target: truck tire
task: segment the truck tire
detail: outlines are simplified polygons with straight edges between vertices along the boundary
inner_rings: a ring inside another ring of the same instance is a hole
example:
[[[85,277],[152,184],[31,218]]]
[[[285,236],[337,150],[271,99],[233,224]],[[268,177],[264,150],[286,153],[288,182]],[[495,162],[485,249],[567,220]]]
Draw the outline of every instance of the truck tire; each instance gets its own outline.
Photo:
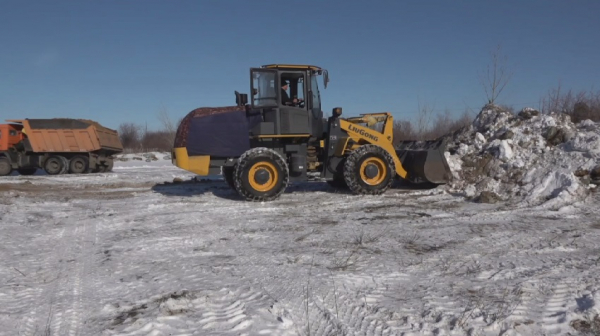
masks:
[[[69,170],[68,168],[69,173],[74,174],[84,174],[89,172],[89,159],[86,157],[81,155],[77,155],[69,160]]]
[[[60,174],[64,174],[68,173],[69,161],[66,157],[62,156],[59,156],[63,163],[63,168]]]
[[[110,159],[106,161],[106,165],[105,172],[112,172],[112,171],[114,164],[114,160],[112,159]]]
[[[249,201],[270,201],[278,198],[286,189],[289,182],[289,168],[284,158],[274,150],[267,148],[261,147],[251,149],[247,151],[240,157],[233,174],[235,188],[240,195]]]
[[[64,174],[67,168],[67,162],[66,158],[56,155],[52,155],[54,156],[50,156],[45,162],[44,165],[44,169],[48,175],[55,175]]]
[[[0,176],[6,176],[11,174],[12,172],[12,166],[8,158],[4,157],[0,157]]]
[[[392,156],[385,150],[378,146],[369,144],[361,146],[352,152],[347,158],[344,168],[344,179],[350,190],[356,194],[363,194],[378,195],[383,193],[391,187],[395,176],[395,165]]]
[[[37,168],[19,168],[18,171],[20,175],[34,175],[37,170]]]

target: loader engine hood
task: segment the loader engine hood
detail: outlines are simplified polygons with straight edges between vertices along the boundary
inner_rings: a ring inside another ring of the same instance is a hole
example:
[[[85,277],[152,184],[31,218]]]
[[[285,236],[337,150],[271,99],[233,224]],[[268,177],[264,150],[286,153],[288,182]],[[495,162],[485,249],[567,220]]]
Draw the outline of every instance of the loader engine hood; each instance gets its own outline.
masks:
[[[245,106],[226,106],[224,107],[206,107],[198,108],[188,113],[183,119],[178,128],[175,139],[174,148],[186,148],[188,155],[192,156],[207,155],[215,157],[238,157],[250,148],[249,130],[258,123],[262,119],[260,113],[254,113]]]

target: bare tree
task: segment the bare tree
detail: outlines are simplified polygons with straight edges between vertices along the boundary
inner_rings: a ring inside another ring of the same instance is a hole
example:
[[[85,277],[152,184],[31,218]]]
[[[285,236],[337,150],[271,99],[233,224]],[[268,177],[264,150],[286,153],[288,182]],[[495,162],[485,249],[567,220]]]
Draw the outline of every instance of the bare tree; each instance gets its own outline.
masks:
[[[138,147],[141,139],[140,134],[140,130],[139,126],[132,123],[122,123],[119,127],[119,136],[122,144],[125,149],[134,149]]]
[[[487,67],[487,71],[485,76],[479,75],[481,83],[488,99],[488,103],[493,104],[510,80],[513,74],[512,72],[508,72],[506,65],[507,57],[501,55],[501,47],[499,44],[495,51],[491,52],[491,63]]]
[[[433,108],[426,104],[422,106],[420,100],[418,103],[418,113],[419,113],[417,121],[417,129],[416,131],[418,140],[424,140],[423,137],[427,131],[429,129],[433,112]]]
[[[163,139],[166,147],[172,148],[176,136],[177,130],[183,118],[179,118],[179,120],[175,123],[171,120],[165,107],[163,106],[160,110],[158,116],[159,120],[163,126]]]

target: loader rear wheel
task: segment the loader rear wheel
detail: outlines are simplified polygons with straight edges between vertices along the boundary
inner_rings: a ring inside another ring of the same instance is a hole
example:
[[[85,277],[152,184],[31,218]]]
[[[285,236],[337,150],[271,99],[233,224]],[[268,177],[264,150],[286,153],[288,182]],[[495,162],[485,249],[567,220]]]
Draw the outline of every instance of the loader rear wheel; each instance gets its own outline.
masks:
[[[6,176],[11,174],[12,172],[12,167],[7,157],[0,157],[0,176]]]
[[[37,170],[37,168],[19,168],[18,171],[20,175],[34,175]]]
[[[53,155],[55,156],[51,156],[45,161],[44,165],[44,169],[48,175],[55,175],[64,174],[67,168],[67,161],[64,157]]]
[[[350,190],[356,194],[365,194],[378,195],[383,193],[390,188],[393,182],[395,174],[395,165],[392,157],[387,151],[380,147],[375,145],[363,145],[351,153],[347,158],[344,168],[344,179]]]
[[[235,167],[233,176],[235,188],[239,194],[247,200],[252,201],[270,201],[279,197],[286,188],[289,182],[289,170],[286,162],[282,156],[273,150],[263,147],[250,149],[241,156],[238,163]]]
[[[86,157],[78,155],[79,156],[72,157],[69,163],[69,173],[77,174],[81,174],[86,173],[89,171],[89,161]]]

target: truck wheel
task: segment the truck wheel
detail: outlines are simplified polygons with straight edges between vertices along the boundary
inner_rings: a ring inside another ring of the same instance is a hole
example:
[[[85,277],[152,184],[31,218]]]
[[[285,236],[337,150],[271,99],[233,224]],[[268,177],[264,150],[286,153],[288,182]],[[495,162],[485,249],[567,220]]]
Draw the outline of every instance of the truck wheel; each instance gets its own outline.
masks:
[[[51,156],[45,161],[44,165],[44,169],[48,175],[56,175],[63,174],[67,168],[66,165],[67,160],[63,158],[64,157],[53,155],[55,156]]]
[[[69,170],[68,168],[69,173],[76,174],[80,174],[87,173],[89,170],[89,162],[88,158],[80,155],[73,157],[69,162]]]
[[[106,161],[106,166],[104,171],[107,172],[111,172],[113,168],[114,164],[114,163],[113,159],[110,159]]]
[[[60,174],[64,174],[68,173],[69,161],[66,157],[62,156],[59,156],[59,157],[63,163],[62,168],[62,170]]]
[[[11,174],[12,172],[12,167],[7,157],[0,157],[0,176],[6,176]]]
[[[282,156],[273,150],[261,147],[248,150],[240,157],[239,161],[234,170],[234,183],[236,191],[247,200],[252,201],[270,201],[279,197],[286,188],[289,182],[289,171],[287,163]]]
[[[19,168],[18,171],[20,175],[34,175],[37,170],[37,168]]]
[[[393,159],[391,155],[381,147],[374,145],[363,145],[351,153],[347,158],[344,168],[344,179],[350,190],[356,194],[365,194],[378,195],[383,193],[391,187],[395,173],[395,167]]]

